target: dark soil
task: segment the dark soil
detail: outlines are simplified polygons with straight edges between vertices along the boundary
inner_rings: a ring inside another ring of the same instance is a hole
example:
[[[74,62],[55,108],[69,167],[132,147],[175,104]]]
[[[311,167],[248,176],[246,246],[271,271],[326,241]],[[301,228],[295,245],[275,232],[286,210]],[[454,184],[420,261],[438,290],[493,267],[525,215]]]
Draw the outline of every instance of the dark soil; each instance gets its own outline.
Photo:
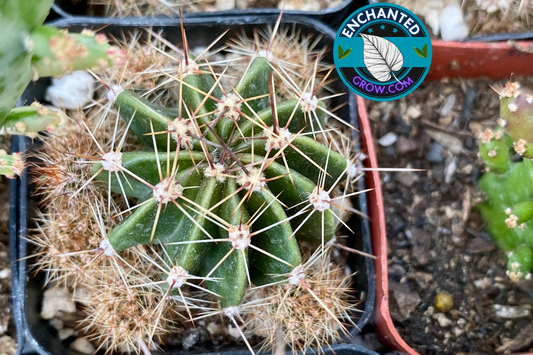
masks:
[[[488,85],[501,85],[487,80],[465,80],[453,79],[439,82],[425,82],[415,92],[400,100],[389,103],[367,102],[376,140],[379,164],[383,167],[425,169],[420,172],[407,171],[381,174],[387,224],[391,313],[398,331],[408,344],[421,354],[491,354],[501,352],[531,351],[533,347],[533,287],[531,282],[511,283],[506,276],[505,254],[497,249],[483,228],[483,223],[474,206],[482,200],[482,195],[476,189],[476,182],[483,173],[483,166],[478,158],[476,137],[482,129],[496,125],[499,114],[499,97]],[[453,308],[445,313],[438,312],[434,305],[436,295],[444,292],[451,294],[454,302]],[[500,306],[512,306],[509,310],[519,312],[518,316],[506,313]],[[388,134],[388,139],[379,139]]]

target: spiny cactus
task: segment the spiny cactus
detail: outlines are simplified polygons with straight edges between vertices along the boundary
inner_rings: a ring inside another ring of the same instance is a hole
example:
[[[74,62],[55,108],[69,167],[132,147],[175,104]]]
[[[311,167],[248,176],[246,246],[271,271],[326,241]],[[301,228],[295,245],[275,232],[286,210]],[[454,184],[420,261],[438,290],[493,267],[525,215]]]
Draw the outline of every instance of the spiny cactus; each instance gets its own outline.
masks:
[[[22,2],[17,0],[7,0],[0,3],[0,16],[2,20],[2,35],[0,39],[0,68],[0,129],[2,133],[36,136],[40,130],[49,130],[55,128],[57,121],[46,111],[38,105],[12,110],[16,102],[32,79],[36,80],[43,76],[57,76],[73,70],[102,67],[122,61],[122,52],[110,46],[105,36],[86,31],[81,34],[70,34],[66,31],[42,25],[52,4],[53,0],[30,0]]]
[[[265,57],[258,57],[251,64],[234,91],[225,94],[210,74],[196,73],[195,59],[189,58],[179,79],[183,94],[182,110],[171,110],[153,105],[129,90],[117,95],[115,105],[132,130],[145,145],[157,152],[106,152],[92,169],[98,179],[110,185],[113,192],[140,199],[140,205],[108,235],[109,242],[116,252],[139,244],[164,243],[169,260],[177,267],[184,268],[185,275],[198,273],[224,280],[207,282],[207,286],[220,296],[223,307],[234,307],[240,305],[247,283],[252,282],[257,285],[272,283],[280,279],[280,275],[288,275],[302,262],[296,239],[325,244],[335,233],[336,221],[330,207],[336,203],[328,191],[348,169],[345,157],[307,136],[299,133],[308,130],[312,125],[310,111],[316,112],[322,120],[324,104],[316,98],[274,102],[268,107],[271,85],[271,69]],[[168,280],[171,287],[177,285]]]
[[[47,211],[41,217],[39,234],[32,240],[42,248],[38,268],[48,271],[51,281],[88,291],[86,329],[108,352],[126,348],[144,352],[158,343],[167,331],[178,332],[200,320],[219,323],[222,318],[237,330],[251,351],[249,332],[265,338],[264,349],[273,346],[271,339],[283,340],[295,351],[322,346],[348,334],[354,306],[343,266],[330,254],[333,248],[356,252],[334,237],[339,228],[350,231],[338,214],[356,211],[345,202],[362,191],[354,191],[352,182],[360,173],[350,129],[342,128],[343,120],[328,108],[329,100],[338,93],[319,98],[331,72],[317,77],[322,51],[305,51],[302,56],[315,69],[306,82],[297,83],[285,75],[286,66],[268,51],[283,53],[275,47],[248,53],[249,57],[241,58],[225,67],[208,62],[208,49],[194,59],[185,40],[183,51],[164,41],[161,35],[148,31],[156,40],[151,49],[129,43],[128,61],[123,71],[105,70],[100,80],[108,90],[98,104],[76,119],[69,119],[64,136],[53,136],[36,156],[41,159],[34,174]],[[234,84],[228,84],[227,77],[241,76]],[[314,319],[322,330],[310,331]],[[287,41],[272,39],[273,46]],[[291,75],[298,65],[291,63]],[[260,314],[267,315],[260,326]],[[256,325],[241,329],[247,323]]]
[[[516,82],[509,82],[500,92],[500,118],[496,129],[486,129],[481,136],[479,146],[480,156],[486,166],[487,172],[479,182],[479,188],[486,193],[487,201],[482,203],[478,207],[487,225],[488,230],[498,247],[507,252],[508,260],[508,276],[514,281],[532,277],[530,272],[533,267],[533,236],[531,232],[533,227],[533,163],[531,159],[533,155],[533,97],[530,91],[522,87]],[[512,151],[522,156],[520,161],[514,162],[512,158]]]

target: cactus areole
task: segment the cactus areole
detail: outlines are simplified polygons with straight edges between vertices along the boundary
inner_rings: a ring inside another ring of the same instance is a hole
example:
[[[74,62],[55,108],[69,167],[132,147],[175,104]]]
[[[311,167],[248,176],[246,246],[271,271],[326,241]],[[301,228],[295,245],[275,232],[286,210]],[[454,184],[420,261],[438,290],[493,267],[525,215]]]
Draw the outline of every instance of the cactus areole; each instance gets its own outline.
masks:
[[[97,179],[116,192],[139,200],[132,212],[107,235],[111,245],[117,252],[141,244],[159,243],[163,245],[167,259],[179,273],[160,276],[172,288],[178,288],[185,283],[186,275],[198,275],[206,278],[206,286],[219,297],[224,308],[239,306],[250,279],[256,286],[289,279],[292,271],[301,264],[302,259],[297,240],[319,244],[328,242],[335,234],[336,222],[331,206],[335,201],[330,195],[331,187],[344,176],[348,168],[346,158],[313,139],[313,128],[324,121],[324,103],[318,100],[314,106],[304,105],[301,98],[274,103],[270,88],[272,69],[266,58],[256,57],[231,93],[225,93],[212,75],[198,70],[191,58],[176,79],[180,83],[182,102],[175,108],[158,107],[131,91],[123,91],[115,96],[114,105],[147,150],[123,153],[120,157],[111,154],[93,167]]]

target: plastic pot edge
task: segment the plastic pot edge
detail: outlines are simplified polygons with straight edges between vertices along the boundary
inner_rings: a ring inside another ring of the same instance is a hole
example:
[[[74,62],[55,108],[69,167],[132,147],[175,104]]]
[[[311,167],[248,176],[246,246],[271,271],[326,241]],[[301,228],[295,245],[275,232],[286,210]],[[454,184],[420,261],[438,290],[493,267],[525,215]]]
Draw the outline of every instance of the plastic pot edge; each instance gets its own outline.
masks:
[[[368,0],[343,0],[343,2],[337,6],[317,11],[288,10],[284,10],[284,15],[298,16],[302,16],[320,20],[331,26],[341,25],[348,13],[358,8],[369,4]],[[228,10],[212,12],[197,12],[199,13],[186,12],[182,13],[184,18],[195,18],[199,17],[204,18],[242,16],[250,15],[255,16],[265,16],[272,15],[279,16],[281,9],[273,8],[253,8],[255,9],[237,10]],[[109,17],[80,15],[73,14],[60,5],[54,2],[51,9],[64,18],[74,19],[80,17],[93,17],[104,21],[114,19]],[[163,15],[152,18],[130,17],[120,18],[125,20],[134,19],[141,19],[148,20],[160,18],[172,19]]]

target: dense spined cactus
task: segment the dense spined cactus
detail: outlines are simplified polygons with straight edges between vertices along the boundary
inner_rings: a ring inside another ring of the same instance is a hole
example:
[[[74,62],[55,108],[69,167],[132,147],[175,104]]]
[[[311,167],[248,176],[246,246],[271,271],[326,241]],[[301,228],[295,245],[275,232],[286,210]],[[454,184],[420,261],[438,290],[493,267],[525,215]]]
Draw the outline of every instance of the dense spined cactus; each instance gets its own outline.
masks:
[[[516,82],[510,82],[500,91],[500,118],[496,129],[486,129],[480,139],[480,156],[485,164],[488,171],[479,182],[479,188],[486,193],[487,201],[482,203],[478,207],[487,225],[488,230],[498,247],[507,252],[508,260],[508,276],[514,281],[532,277],[530,273],[533,267],[533,236],[531,232],[533,227],[533,154],[533,97],[530,91],[522,87]],[[512,158],[512,153],[517,153],[522,156],[522,160],[514,162]]]
[[[85,334],[110,351],[142,351],[162,343],[168,331],[179,341],[185,329],[201,321],[221,323],[216,333],[241,338],[251,350],[261,338],[264,350],[282,351],[287,343],[295,354],[316,345],[318,350],[348,334],[357,303],[339,252],[359,253],[334,234],[351,232],[348,225],[341,226],[351,212],[359,213],[350,203],[350,197],[364,191],[355,191],[354,184],[361,172],[350,129],[331,105],[338,95],[330,87],[332,68],[320,62],[326,50],[314,48],[316,42],[294,30],[293,39],[282,25],[278,31],[266,31],[253,49],[243,40],[244,53],[234,60],[210,62],[209,48],[194,59],[185,43],[182,50],[165,40],[162,35],[148,30],[153,39],[146,45],[135,42],[142,37],[134,35],[133,43],[124,44],[127,60],[124,68],[109,68],[97,74],[107,90],[96,90],[101,99],[78,117],[68,118],[59,135],[54,132],[35,156],[40,162],[35,169],[35,180],[45,211],[39,220],[39,230],[33,241],[40,246],[38,268],[47,272],[49,283],[58,282],[71,289],[87,292]],[[288,64],[282,55],[288,43],[300,43]],[[311,75],[305,80],[291,78],[308,62]]]
[[[331,208],[335,203],[328,190],[346,173],[348,162],[343,156],[313,139],[312,125],[318,126],[310,112],[316,113],[320,122],[325,116],[320,109],[326,106],[315,97],[295,99],[277,103],[271,95],[271,68],[266,58],[258,57],[250,65],[239,83],[231,93],[224,93],[211,75],[193,71],[181,73],[182,98],[181,109],[159,108],[130,91],[123,91],[116,97],[115,106],[132,130],[150,151],[118,153],[108,151],[93,168],[93,173],[114,191],[139,200],[134,212],[109,233],[108,240],[114,251],[120,251],[139,244],[164,243],[168,259],[186,278],[190,273],[213,279],[207,282],[207,287],[220,296],[223,307],[234,307],[240,305],[247,283],[262,285],[293,277],[292,272],[302,261],[297,240],[325,244],[335,235],[336,220]],[[169,273],[165,278],[171,287],[180,287],[184,283],[176,280],[176,275]],[[190,58],[187,67],[195,67],[194,59]]]
[[[0,106],[0,133],[17,134],[23,134],[31,137],[35,136],[42,130],[51,131],[58,123],[57,119],[38,104],[23,108],[12,109],[30,81],[47,76],[58,76],[73,70],[92,68],[98,68],[122,61],[122,52],[108,44],[105,36],[86,31],[80,34],[71,34],[66,31],[51,27],[43,24],[52,4],[53,0],[30,0],[26,1],[12,0],[0,1],[0,12],[2,35],[0,39]],[[14,177],[10,173],[7,177]]]

